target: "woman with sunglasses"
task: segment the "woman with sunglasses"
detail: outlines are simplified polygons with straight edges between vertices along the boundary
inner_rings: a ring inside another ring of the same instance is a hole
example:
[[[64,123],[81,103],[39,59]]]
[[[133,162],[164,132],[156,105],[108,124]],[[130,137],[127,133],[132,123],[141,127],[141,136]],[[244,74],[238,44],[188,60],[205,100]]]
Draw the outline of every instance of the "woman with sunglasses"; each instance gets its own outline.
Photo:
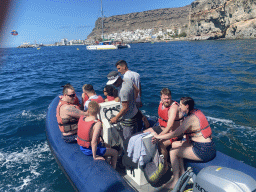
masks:
[[[110,85],[106,85],[103,91],[104,95],[108,98],[105,99],[105,102],[110,101],[114,101],[119,102],[120,100],[118,96],[118,92],[114,87]]]

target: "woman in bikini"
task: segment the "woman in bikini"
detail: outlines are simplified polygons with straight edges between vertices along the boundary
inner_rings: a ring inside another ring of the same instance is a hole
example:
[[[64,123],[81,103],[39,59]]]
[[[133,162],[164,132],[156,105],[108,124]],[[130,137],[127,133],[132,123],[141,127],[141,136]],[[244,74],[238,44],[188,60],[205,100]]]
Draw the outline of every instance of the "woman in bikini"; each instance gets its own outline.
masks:
[[[170,139],[178,136],[184,134],[186,135],[186,140],[173,142],[170,152],[170,158],[173,171],[173,178],[164,186],[171,189],[174,188],[179,178],[185,171],[183,160],[184,158],[199,161],[206,162],[212,160],[216,156],[216,152],[214,143],[211,137],[212,132],[208,122],[204,114],[199,110],[194,108],[194,100],[189,97],[182,97],[180,100],[180,108],[182,112],[186,114],[184,121],[181,126],[179,126],[175,131],[162,135],[158,135],[156,132],[152,133],[155,139],[160,139],[158,140],[166,139]]]

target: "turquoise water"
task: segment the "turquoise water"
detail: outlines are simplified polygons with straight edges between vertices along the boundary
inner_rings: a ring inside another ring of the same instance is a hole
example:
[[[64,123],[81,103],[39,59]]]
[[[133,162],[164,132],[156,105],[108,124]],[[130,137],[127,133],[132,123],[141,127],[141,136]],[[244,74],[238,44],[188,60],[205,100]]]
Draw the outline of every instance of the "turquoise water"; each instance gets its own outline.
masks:
[[[14,48],[0,49],[0,105],[0,120],[2,124],[0,128],[0,176],[1,180],[0,191],[73,191],[72,186],[58,167],[51,153],[46,141],[45,130],[45,122],[47,109],[52,99],[63,91],[61,86],[69,82],[80,92],[83,84],[88,83],[93,85],[97,93],[103,95],[103,88],[107,80],[106,75],[115,68],[115,62],[121,59],[126,60],[130,69],[140,73],[141,77],[143,106],[142,111],[149,116],[157,116],[157,109],[160,97],[159,92],[164,87],[170,87],[174,99],[178,101],[181,96],[191,96],[195,100],[197,108],[201,109],[206,115],[213,130],[213,137],[218,150],[256,168],[256,94],[256,40],[239,40],[237,41],[210,41],[176,42],[145,44],[132,44],[130,49],[99,51],[87,51],[85,46],[57,47],[43,47],[39,50],[35,49],[20,49]]]

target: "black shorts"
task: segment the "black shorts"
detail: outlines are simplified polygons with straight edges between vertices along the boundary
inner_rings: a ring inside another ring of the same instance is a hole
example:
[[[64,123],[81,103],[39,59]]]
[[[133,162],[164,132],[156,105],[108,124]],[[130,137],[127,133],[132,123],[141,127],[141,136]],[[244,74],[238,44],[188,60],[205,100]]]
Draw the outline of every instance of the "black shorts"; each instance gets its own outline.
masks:
[[[163,131],[160,126],[155,126],[151,128],[157,133],[158,134],[159,134]]]
[[[216,157],[216,152],[215,145],[213,141],[205,143],[191,141],[193,147],[192,148],[195,155],[204,162],[207,162],[211,160]]]

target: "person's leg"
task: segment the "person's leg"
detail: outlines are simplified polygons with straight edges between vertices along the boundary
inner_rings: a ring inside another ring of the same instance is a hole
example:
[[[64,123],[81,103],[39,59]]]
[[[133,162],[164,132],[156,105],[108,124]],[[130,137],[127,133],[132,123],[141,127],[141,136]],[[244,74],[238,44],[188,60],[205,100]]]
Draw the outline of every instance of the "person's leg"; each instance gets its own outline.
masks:
[[[149,132],[151,133],[155,131],[151,128],[149,128],[143,131],[144,133]]]
[[[163,141],[163,143],[165,147],[165,148],[173,144],[172,143],[170,140],[170,139]]]
[[[160,134],[162,132],[162,128],[159,126],[156,126],[149,128],[143,131],[144,133],[147,132],[152,132],[150,133],[155,132],[157,132],[155,133]]]
[[[180,141],[176,141],[178,142],[174,142],[173,145],[172,149],[170,151],[170,158],[173,171],[173,177],[171,181],[165,185],[165,187],[170,188],[174,188],[179,178],[184,172],[185,171],[184,169],[183,158],[200,161],[202,160],[200,159],[194,154],[191,143],[184,141],[180,143]]]
[[[110,148],[106,148],[106,153],[102,156],[106,157],[104,156],[111,156],[111,165],[115,170],[116,168],[116,166],[118,154],[117,150]]]

